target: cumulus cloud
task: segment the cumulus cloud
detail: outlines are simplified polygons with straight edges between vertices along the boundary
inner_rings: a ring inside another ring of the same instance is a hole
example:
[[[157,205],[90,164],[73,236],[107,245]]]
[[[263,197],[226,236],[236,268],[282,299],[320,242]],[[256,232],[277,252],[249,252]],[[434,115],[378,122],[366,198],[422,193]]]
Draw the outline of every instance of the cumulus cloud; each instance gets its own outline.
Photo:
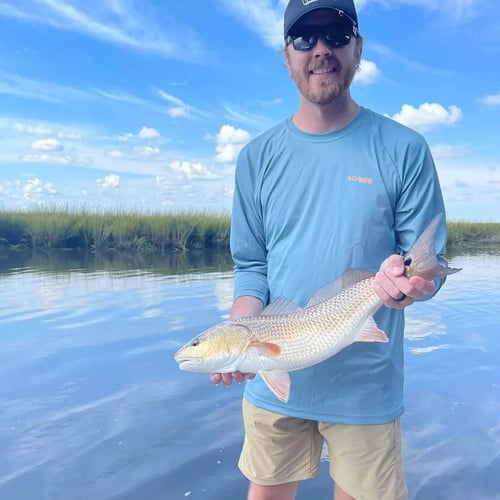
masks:
[[[236,129],[230,125],[223,125],[217,135],[217,141],[215,162],[220,163],[234,163],[236,160],[239,153],[243,147],[250,139],[250,135],[248,131],[240,128]]]
[[[497,94],[484,96],[480,101],[481,103],[486,105],[489,106],[495,106],[500,105],[500,93]]]
[[[41,139],[36,141],[31,144],[31,149],[39,151],[51,152],[62,151],[64,148],[58,140],[54,139]]]
[[[23,193],[25,198],[30,198],[34,195],[53,195],[57,194],[57,191],[53,184],[48,182],[45,182],[38,178],[29,179],[23,187]]]
[[[174,172],[179,173],[184,177],[188,179],[192,179],[213,180],[220,179],[220,177],[211,172],[207,167],[200,163],[195,163],[187,161],[174,161],[169,164],[169,166]],[[157,182],[164,179],[162,177],[158,177]]]
[[[153,128],[149,128],[145,126],[144,125],[137,136],[141,139],[157,139],[161,137],[161,135],[157,130]]]
[[[102,189],[107,190],[114,190],[119,188],[120,186],[120,177],[115,174],[111,174],[101,179],[97,179],[96,182],[97,186]]]
[[[462,111],[457,106],[453,105],[449,106],[447,110],[441,104],[435,103],[423,103],[417,108],[407,104],[403,105],[400,112],[396,113],[392,118],[397,121],[403,124],[421,132],[432,130],[442,125],[450,125],[455,123],[462,119]]]
[[[362,58],[360,65],[360,70],[356,73],[354,82],[365,84],[370,84],[374,83],[380,79],[382,73],[375,63]]]

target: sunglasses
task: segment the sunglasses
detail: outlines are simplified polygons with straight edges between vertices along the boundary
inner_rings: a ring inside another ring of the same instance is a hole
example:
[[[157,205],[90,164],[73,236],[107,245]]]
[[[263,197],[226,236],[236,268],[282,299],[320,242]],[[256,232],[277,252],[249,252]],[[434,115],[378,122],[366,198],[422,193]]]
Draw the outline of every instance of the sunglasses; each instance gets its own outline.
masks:
[[[348,45],[352,37],[358,38],[359,32],[356,26],[346,26],[340,27],[326,26],[317,28],[307,27],[303,27],[304,33],[288,35],[285,40],[285,43],[288,47],[291,43],[296,51],[307,51],[314,48],[320,38],[324,39],[331,48],[340,48]]]

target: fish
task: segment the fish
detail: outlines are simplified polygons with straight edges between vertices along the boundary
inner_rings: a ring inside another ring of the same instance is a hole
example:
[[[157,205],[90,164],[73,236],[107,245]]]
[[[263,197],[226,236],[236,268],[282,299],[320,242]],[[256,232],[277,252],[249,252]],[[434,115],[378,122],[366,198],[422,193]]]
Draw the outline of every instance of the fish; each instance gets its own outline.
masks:
[[[273,394],[284,403],[288,403],[291,385],[289,372],[313,366],[329,358],[355,342],[389,342],[387,334],[376,325],[373,314],[382,306],[382,302],[374,290],[375,272],[362,269],[351,269],[331,284],[318,290],[304,308],[283,297],[278,298],[265,308],[259,315],[229,319],[206,330],[188,342],[176,352],[175,358],[180,370],[201,373],[231,373],[236,371],[259,374]],[[420,276],[430,280],[456,273],[462,269],[448,267],[447,262],[439,262],[435,253],[434,242],[436,232],[443,213],[434,218],[404,257],[404,272],[407,277]]]

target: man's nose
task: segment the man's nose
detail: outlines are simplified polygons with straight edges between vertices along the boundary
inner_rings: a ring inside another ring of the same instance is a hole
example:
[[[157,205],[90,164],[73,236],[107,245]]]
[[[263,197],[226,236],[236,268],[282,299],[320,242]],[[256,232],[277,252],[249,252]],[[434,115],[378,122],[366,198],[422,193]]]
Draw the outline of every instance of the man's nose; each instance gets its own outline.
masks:
[[[325,37],[319,36],[316,44],[314,48],[314,53],[312,54],[316,57],[318,57],[332,54],[332,50],[331,46],[326,42]]]

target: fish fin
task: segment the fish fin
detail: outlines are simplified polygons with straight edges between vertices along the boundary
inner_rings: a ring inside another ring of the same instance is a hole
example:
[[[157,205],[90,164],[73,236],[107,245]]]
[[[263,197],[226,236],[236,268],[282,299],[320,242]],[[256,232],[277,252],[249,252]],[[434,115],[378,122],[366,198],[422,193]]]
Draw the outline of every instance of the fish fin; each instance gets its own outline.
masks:
[[[264,341],[254,340],[248,343],[245,350],[252,349],[258,350],[257,351],[260,356],[274,357],[278,356],[281,352],[280,346],[274,343]]]
[[[384,331],[379,328],[371,315],[366,321],[363,326],[355,340],[355,341],[360,342],[389,342],[388,338]]]
[[[448,275],[453,274],[461,270],[457,268],[451,268],[439,263],[436,254],[434,241],[437,230],[444,213],[440,213],[434,217],[430,223],[405,256],[405,268],[408,276],[416,275],[429,280],[439,277],[444,277]]]
[[[289,399],[290,387],[290,378],[288,372],[274,371],[261,371],[259,373],[268,387],[275,396],[282,402],[287,403]]]
[[[373,277],[375,273],[368,270],[355,268],[347,271],[333,282],[317,290],[306,306],[306,308],[314,306],[339,294],[344,290],[363,280]]]
[[[299,306],[291,301],[285,297],[280,297],[264,308],[260,315],[266,316],[281,315],[292,313],[301,310]]]

